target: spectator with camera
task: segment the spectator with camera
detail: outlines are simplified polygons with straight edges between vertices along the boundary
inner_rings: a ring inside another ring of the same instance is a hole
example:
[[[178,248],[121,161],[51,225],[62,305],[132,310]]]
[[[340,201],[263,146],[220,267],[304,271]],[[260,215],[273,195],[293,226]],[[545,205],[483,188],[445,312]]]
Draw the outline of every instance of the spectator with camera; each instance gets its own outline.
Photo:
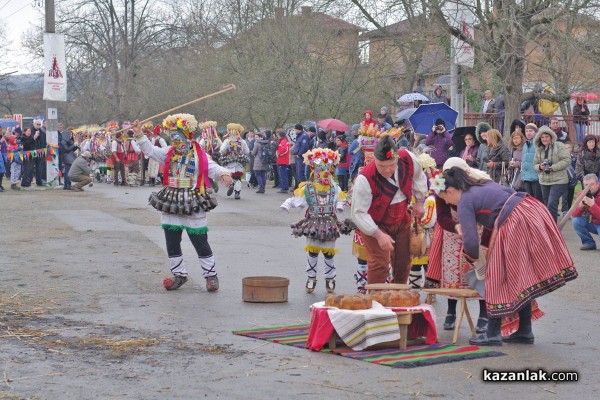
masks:
[[[60,152],[62,155],[64,166],[64,181],[63,190],[72,190],[71,185],[71,181],[69,177],[69,173],[72,165],[76,159],[76,155],[75,152],[80,148],[74,143],[73,133],[70,131],[65,131],[62,136],[62,140],[60,143]]]
[[[571,163],[571,156],[567,146],[557,140],[557,136],[551,128],[547,126],[541,126],[534,140],[536,148],[534,159],[534,169],[539,175],[539,181],[541,186],[544,202],[555,221],[557,220],[558,210],[558,204],[561,197],[567,192],[569,179],[567,169]]]
[[[572,221],[575,232],[580,238],[582,242],[581,250],[594,250],[597,248],[596,243],[591,234],[600,235],[600,187],[598,181],[598,176],[595,174],[586,174],[583,179],[584,188],[590,185],[590,189],[584,197],[581,191],[576,201],[581,203],[574,211],[572,215],[573,219]]]
[[[431,147],[430,155],[436,161],[437,168],[441,168],[448,157],[448,152],[454,149],[451,135],[446,130],[445,123],[442,119],[438,118],[435,122],[431,132],[427,137],[425,141],[425,145]]]
[[[76,158],[71,167],[68,176],[70,181],[75,183],[74,191],[84,191],[83,187],[91,183],[92,179],[90,176],[91,169],[90,167],[91,153],[88,151],[84,151],[81,156]]]

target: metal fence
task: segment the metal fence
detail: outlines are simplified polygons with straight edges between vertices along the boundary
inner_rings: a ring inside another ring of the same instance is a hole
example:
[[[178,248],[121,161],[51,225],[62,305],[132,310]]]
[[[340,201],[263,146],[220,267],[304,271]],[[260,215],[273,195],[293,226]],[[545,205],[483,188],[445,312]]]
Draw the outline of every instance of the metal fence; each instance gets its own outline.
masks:
[[[557,117],[561,126],[568,134],[571,140],[575,142],[575,128],[573,122],[574,115],[568,114],[538,115],[530,115],[522,114],[521,119],[526,123],[535,123],[538,127],[549,123],[550,117]],[[488,122],[494,129],[498,129],[504,116],[494,113],[490,114],[474,113],[464,113],[464,120],[465,126],[475,126],[481,122]],[[586,130],[586,134],[592,134],[600,137],[600,114],[592,114],[588,122],[588,126]],[[509,122],[505,129],[509,128],[510,122]]]

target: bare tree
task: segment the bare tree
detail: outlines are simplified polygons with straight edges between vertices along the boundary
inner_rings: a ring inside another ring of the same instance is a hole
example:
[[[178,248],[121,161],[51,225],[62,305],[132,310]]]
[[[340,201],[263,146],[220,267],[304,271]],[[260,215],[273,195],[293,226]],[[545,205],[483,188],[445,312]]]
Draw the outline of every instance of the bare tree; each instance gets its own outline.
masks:
[[[168,34],[171,27],[160,18],[161,10],[155,1],[148,0],[78,0],[59,2],[57,24],[65,35],[71,63],[77,70],[90,71],[73,78],[84,78],[92,81],[71,81],[76,88],[85,88],[94,83],[98,84],[100,92],[104,91],[110,105],[110,113],[120,119],[135,117],[139,111],[130,108],[129,94],[137,84],[136,77],[140,67],[158,53],[171,46]]]

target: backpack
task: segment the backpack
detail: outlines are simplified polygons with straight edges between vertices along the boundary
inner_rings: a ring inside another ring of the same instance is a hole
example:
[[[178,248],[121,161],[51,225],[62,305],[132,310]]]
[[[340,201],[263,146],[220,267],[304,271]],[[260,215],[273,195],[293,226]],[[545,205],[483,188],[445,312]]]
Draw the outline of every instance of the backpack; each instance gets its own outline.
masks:
[[[261,147],[260,155],[260,159],[262,163],[267,165],[269,164],[273,164],[276,162],[276,158],[273,152],[273,150],[269,143],[263,143]]]

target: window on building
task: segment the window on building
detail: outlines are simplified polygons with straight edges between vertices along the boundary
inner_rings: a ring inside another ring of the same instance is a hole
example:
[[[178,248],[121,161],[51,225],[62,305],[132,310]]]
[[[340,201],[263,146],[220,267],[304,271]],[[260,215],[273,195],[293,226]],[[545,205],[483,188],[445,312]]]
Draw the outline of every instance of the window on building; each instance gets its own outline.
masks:
[[[364,41],[359,41],[359,55],[361,64],[368,64],[369,62],[370,42],[369,40],[362,40]]]

